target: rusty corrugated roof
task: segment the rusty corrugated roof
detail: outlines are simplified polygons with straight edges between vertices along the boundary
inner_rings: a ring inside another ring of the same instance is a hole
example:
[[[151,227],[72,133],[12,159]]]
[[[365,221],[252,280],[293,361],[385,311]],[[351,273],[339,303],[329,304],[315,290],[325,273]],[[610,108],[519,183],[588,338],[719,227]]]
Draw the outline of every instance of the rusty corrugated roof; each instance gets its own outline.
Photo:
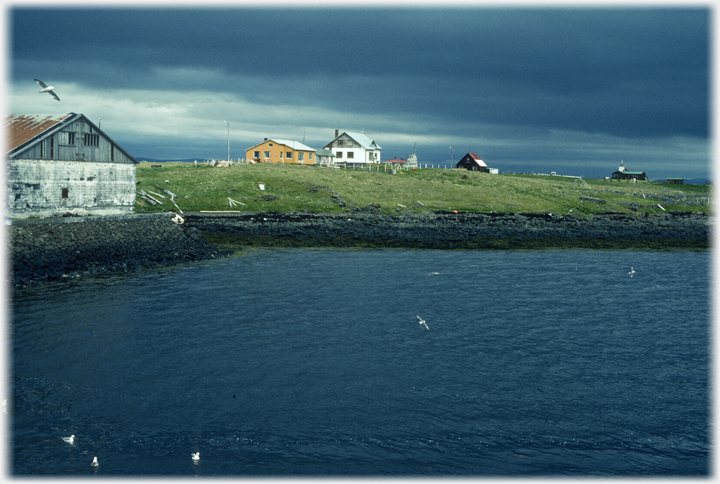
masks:
[[[34,115],[16,115],[14,114],[7,116],[5,126],[6,135],[8,138],[8,153],[37,137],[39,135],[71,117],[76,115],[73,113],[62,115],[50,115],[46,114]]]

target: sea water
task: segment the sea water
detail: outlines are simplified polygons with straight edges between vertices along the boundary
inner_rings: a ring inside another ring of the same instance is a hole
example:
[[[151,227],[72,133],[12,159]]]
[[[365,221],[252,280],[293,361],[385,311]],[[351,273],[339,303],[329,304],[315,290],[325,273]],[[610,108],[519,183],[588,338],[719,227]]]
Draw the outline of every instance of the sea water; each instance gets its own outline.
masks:
[[[9,470],[14,475],[84,476],[491,476],[705,476],[710,474],[710,252],[583,251],[273,250],[247,250],[239,257],[163,270],[45,285],[13,291],[9,317],[10,381],[7,398]],[[74,445],[60,438],[75,434]]]

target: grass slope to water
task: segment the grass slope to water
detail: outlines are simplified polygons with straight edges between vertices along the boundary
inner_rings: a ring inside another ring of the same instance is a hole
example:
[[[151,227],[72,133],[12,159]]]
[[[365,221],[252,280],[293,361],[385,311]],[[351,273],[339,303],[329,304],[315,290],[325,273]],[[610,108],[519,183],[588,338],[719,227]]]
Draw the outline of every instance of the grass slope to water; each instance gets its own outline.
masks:
[[[630,183],[618,181],[587,179],[588,188],[572,177],[502,174],[493,175],[454,169],[423,169],[400,171],[392,175],[377,171],[334,169],[310,166],[271,164],[240,165],[218,168],[188,163],[163,163],[159,169],[144,161],[137,166],[138,194],[135,209],[136,213],[146,213],[177,210],[167,197],[161,205],[152,206],[140,196],[140,190],[165,195],[155,185],[177,194],[175,202],[182,211],[223,211],[236,210],[288,212],[307,210],[314,212],[336,213],[357,207],[364,208],[371,204],[382,212],[452,210],[474,212],[573,213],[588,215],[607,212],[644,213],[660,213],[674,211],[710,213],[710,188],[702,185],[675,185],[653,182]],[[228,198],[245,205],[229,206]],[[260,191],[259,184],[266,186]]]

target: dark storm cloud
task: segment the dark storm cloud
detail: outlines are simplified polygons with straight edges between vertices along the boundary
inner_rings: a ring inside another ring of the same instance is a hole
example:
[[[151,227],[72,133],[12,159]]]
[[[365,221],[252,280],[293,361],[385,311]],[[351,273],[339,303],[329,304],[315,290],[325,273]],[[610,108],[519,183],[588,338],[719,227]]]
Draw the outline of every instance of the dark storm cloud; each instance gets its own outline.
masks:
[[[708,136],[708,54],[709,16],[707,9],[339,9],[321,10],[310,9],[152,10],[17,9],[12,12],[12,37],[13,79],[33,77],[40,65],[55,78],[111,88],[209,89],[270,98],[283,103],[311,103],[330,109],[349,109],[370,114],[432,115],[449,121],[462,116],[466,124],[483,123],[598,132],[621,136]],[[190,68],[222,73],[225,82],[216,82],[213,75],[158,79],[158,69]]]

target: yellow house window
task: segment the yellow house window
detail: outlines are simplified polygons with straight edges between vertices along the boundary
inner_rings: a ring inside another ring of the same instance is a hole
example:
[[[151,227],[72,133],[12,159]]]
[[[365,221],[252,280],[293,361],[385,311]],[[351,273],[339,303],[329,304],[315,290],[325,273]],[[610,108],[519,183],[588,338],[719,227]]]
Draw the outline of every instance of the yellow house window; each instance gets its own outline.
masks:
[[[302,153],[298,153],[298,161],[304,161],[304,153],[300,152]]]
[[[279,158],[283,159],[281,158],[283,158],[283,153],[282,150],[279,154]]]
[[[269,151],[265,151],[264,153],[264,157],[266,158],[270,158],[270,153]]]
[[[309,160],[312,161],[313,159],[313,153],[309,153]]]
[[[293,152],[287,152],[286,154],[286,158],[288,159],[292,159],[293,158],[292,153]]]

